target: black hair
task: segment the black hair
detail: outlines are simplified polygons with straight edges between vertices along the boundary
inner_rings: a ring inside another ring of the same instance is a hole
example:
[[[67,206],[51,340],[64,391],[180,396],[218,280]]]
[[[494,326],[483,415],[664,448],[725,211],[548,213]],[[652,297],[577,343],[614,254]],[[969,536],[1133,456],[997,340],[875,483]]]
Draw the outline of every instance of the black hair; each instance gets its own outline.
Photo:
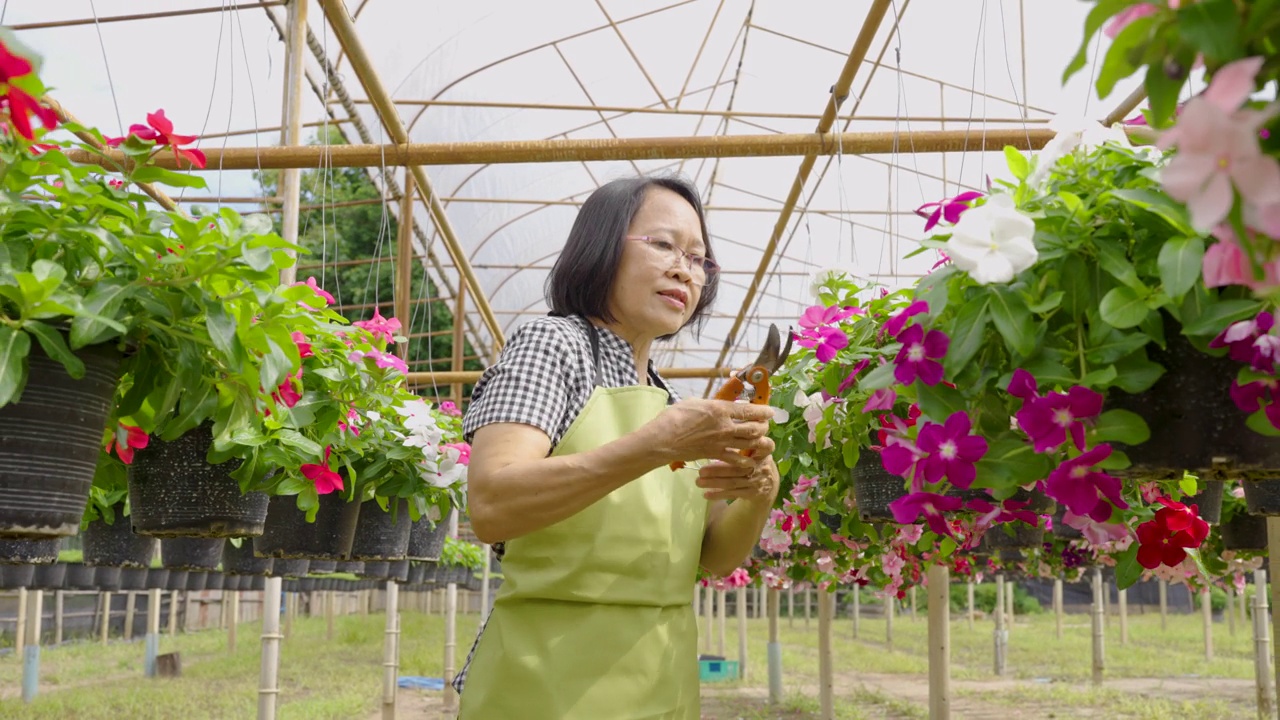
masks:
[[[706,225],[705,214],[699,194],[691,182],[680,176],[637,176],[610,181],[593,192],[582,205],[562,250],[547,279],[544,294],[553,315],[595,317],[610,323],[616,320],[608,310],[608,295],[616,276],[622,253],[624,237],[651,188],[664,188],[678,194],[694,208],[698,216],[707,259],[715,259]],[[719,272],[708,276],[694,311],[685,325],[700,330],[706,319],[707,310],[713,303],[718,290]]]

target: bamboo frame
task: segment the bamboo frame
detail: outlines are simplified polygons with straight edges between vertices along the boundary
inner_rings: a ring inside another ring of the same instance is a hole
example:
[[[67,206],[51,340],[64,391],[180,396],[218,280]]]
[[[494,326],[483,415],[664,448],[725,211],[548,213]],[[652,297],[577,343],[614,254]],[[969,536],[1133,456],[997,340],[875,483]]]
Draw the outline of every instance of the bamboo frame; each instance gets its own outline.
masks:
[[[1115,123],[1124,121],[1128,115],[1134,111],[1146,98],[1147,94],[1145,86],[1141,85],[1123,99],[1119,105],[1114,109],[1103,119],[1102,124],[1108,127]]]
[[[307,26],[308,0],[291,0],[288,7],[285,79],[280,144],[285,146],[296,145],[301,142],[301,101],[304,64],[302,52]],[[298,239],[301,185],[301,168],[287,168],[281,174],[279,190],[283,202],[282,211],[282,237],[289,243],[296,244]],[[296,280],[297,268],[295,264],[281,270],[280,279],[282,284],[291,284]],[[297,250],[290,248],[285,252],[296,261]]]
[[[39,22],[10,25],[8,29],[12,31],[34,30],[102,24],[120,22],[189,16],[228,11],[239,11],[285,5],[288,0],[265,0],[260,2],[187,9],[102,17],[79,18],[67,20]]]
[[[461,142],[455,143],[406,143],[379,145],[209,148],[206,152],[209,164],[205,170],[178,166],[172,156],[157,155],[152,163],[161,168],[206,172],[324,166],[333,168],[492,164],[507,164],[699,158],[762,157],[850,154],[934,153],[972,151],[998,151],[1009,145],[1021,150],[1039,150],[1056,134],[1047,129],[959,130],[937,131],[816,133],[710,136]],[[125,166],[127,161],[122,152],[112,150],[100,157],[80,150],[67,153],[74,162]],[[1135,136],[1143,135],[1136,129],[1128,131]],[[439,204],[440,198],[433,195],[430,199]]]

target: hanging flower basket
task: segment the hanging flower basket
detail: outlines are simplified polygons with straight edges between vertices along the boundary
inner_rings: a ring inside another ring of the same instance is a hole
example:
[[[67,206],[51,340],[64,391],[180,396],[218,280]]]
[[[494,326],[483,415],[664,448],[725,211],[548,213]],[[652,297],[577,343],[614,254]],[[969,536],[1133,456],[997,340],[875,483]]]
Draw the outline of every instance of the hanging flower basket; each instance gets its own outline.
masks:
[[[1219,528],[1224,548],[1228,550],[1266,550],[1268,545],[1266,516],[1238,513],[1229,521],[1222,524]]]
[[[282,559],[278,558],[273,561],[271,577],[284,577],[289,578],[305,576],[309,569],[309,560],[303,559]]]
[[[1280,479],[1276,479],[1271,479],[1246,480],[1241,482],[1249,514],[1265,516],[1280,516]]]
[[[245,537],[238,548],[228,538],[225,542],[222,552],[222,564],[224,572],[239,575],[270,575],[273,560],[269,558],[260,558],[255,556],[253,540]]]
[[[86,528],[83,535],[84,546],[83,555],[85,564],[100,566],[127,567],[148,567],[157,547],[155,538],[133,534],[129,521],[123,515],[123,506],[118,506],[114,523],[109,524],[100,519],[90,522]]]
[[[0,537],[19,538],[61,537],[77,534],[87,502],[116,385],[121,353],[107,345],[89,346],[76,352],[86,368],[82,379],[71,379],[62,363],[49,358],[38,343],[31,343],[27,382],[20,401],[0,406],[0,508]]]
[[[186,590],[188,575],[188,571],[182,570],[169,569],[167,581],[166,585],[166,589],[170,591],[179,590]]]
[[[861,453],[851,472],[853,480],[855,501],[859,515],[864,522],[879,521],[894,521],[893,515],[889,508],[890,503],[906,495],[903,477],[888,473],[884,468],[879,453],[867,450]]]
[[[145,449],[138,450],[129,475],[130,517],[135,533],[160,537],[253,537],[261,534],[267,513],[268,495],[260,492],[241,493],[238,481],[229,474],[240,466],[239,459],[212,466],[205,460],[213,441],[212,427],[207,425],[188,432],[169,443],[154,438]]]
[[[225,580],[226,576],[222,573],[210,571],[206,573],[206,579],[205,590],[225,590]]]
[[[407,578],[408,584],[421,584],[424,580],[427,568],[427,564],[422,562],[415,562],[411,564]]]
[[[319,495],[319,508],[313,522],[307,523],[305,513],[297,509],[294,496],[273,496],[268,505],[267,520],[262,534],[254,539],[254,550],[257,555],[278,558],[341,560],[349,559],[360,511],[360,504],[347,502],[337,493]]]
[[[65,563],[50,563],[52,564],[35,565],[31,589],[52,590],[60,590],[65,587],[67,566]]]
[[[457,510],[451,509],[447,514],[434,524],[425,517],[412,524],[406,557],[416,560],[433,561],[438,561],[454,514]]]
[[[53,563],[58,557],[60,545],[60,539],[55,537],[46,539],[0,539],[0,562],[38,564]]]
[[[170,570],[166,568],[149,568],[146,583],[146,589],[156,589],[163,590],[167,589]]]
[[[383,511],[375,500],[362,502],[359,511],[359,519],[351,551],[350,558],[356,560],[397,560],[404,559],[408,548],[411,524],[407,500],[401,500],[391,503],[388,511]]]
[[[97,568],[79,563],[70,563],[66,565],[65,587],[70,590],[91,590],[99,587],[96,581]]]
[[[120,589],[125,591],[136,590],[145,590],[147,587],[147,580],[149,572],[149,568],[124,567],[120,569]]]
[[[97,588],[103,591],[114,591],[119,590],[121,581],[120,574],[122,568],[114,566],[91,566],[94,570],[94,581]]]
[[[358,575],[364,571],[365,562],[349,561],[342,562],[338,562],[336,572],[349,574]]]
[[[380,580],[388,577],[390,570],[390,561],[365,561],[363,571],[356,575],[362,578]]]
[[[186,591],[202,591],[206,589],[207,578],[208,574],[207,571],[191,570],[187,572]]]
[[[0,589],[16,589],[29,587],[33,582],[35,566],[27,564],[0,564]]]
[[[166,568],[184,570],[215,570],[221,562],[225,540],[221,538],[167,537],[160,540],[162,565]]]

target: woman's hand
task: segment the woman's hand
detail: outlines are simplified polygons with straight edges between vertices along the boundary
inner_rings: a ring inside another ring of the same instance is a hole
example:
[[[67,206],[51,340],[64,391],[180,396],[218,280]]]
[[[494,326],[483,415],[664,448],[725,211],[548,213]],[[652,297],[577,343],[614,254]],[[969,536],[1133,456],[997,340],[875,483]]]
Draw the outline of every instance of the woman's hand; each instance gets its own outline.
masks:
[[[742,499],[758,501],[771,505],[776,497],[779,478],[770,454],[774,448],[774,442],[765,436],[762,444],[768,448],[747,458],[753,463],[746,467],[715,461],[700,468],[696,485],[708,491],[703,494],[709,501]]]
[[[773,409],[768,406],[709,399],[687,399],[674,404],[649,423],[645,430],[652,434],[654,446],[664,452],[666,462],[704,460],[719,461],[719,465],[731,467],[739,470],[739,474],[749,473],[759,466],[761,460],[772,452],[774,444],[767,436],[769,421],[773,416]],[[753,457],[744,457],[742,450],[748,450]]]

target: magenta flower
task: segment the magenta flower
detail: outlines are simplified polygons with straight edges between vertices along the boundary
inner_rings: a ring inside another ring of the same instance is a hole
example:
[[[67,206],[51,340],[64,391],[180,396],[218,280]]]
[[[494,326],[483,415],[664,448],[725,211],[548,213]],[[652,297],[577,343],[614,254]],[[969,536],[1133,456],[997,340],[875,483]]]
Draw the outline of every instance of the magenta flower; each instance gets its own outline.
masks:
[[[913,479],[913,487],[917,484],[914,479],[916,465],[923,455],[915,444],[906,439],[890,436],[889,441],[879,450],[883,467],[885,471],[891,474]]]
[[[1269,335],[1276,322],[1273,313],[1264,311],[1251,320],[1244,320],[1231,324],[1209,343],[1210,348],[1228,347],[1230,357],[1238,362],[1247,363],[1260,372],[1273,372],[1276,346],[1280,341],[1280,337]]]
[[[304,359],[313,356],[312,346],[307,341],[306,335],[300,331],[293,331],[290,338],[294,341],[299,353],[300,359]]]
[[[884,388],[874,391],[862,409],[863,413],[869,412],[873,410],[892,410],[893,405],[897,398],[896,392],[890,388]]]
[[[318,285],[314,276],[310,276],[305,282],[296,282],[291,286],[306,286],[312,289],[316,294],[326,302],[326,305],[332,305],[335,301],[333,296]]]
[[[447,443],[440,446],[443,448],[451,448],[459,451],[459,457],[456,462],[462,465],[468,465],[469,463],[471,448],[468,443]]]
[[[983,437],[970,435],[971,420],[964,411],[956,411],[942,424],[927,422],[920,430],[917,442],[918,449],[927,454],[919,460],[918,467],[925,481],[935,483],[945,478],[953,485],[962,489],[968,489],[976,476],[975,464],[985,455],[988,449],[987,441]]]
[[[440,410],[443,414],[454,417],[461,417],[462,413],[452,401],[446,400],[441,402],[440,406]]]
[[[982,514],[977,523],[978,527],[989,527],[994,524],[999,524],[1020,521],[1035,527],[1039,526],[1040,516],[1034,512],[1024,509],[1031,501],[1016,501],[1009,499],[999,503],[994,503],[988,500],[977,498],[966,503],[965,508]],[[1051,529],[1047,526],[1050,519],[1046,518],[1046,530]]]
[[[837,395],[843,395],[856,383],[857,377],[860,373],[868,367],[870,363],[870,359],[863,359],[856,364],[841,382],[837,391]]]
[[[1103,443],[1075,458],[1065,461],[1050,473],[1045,483],[1045,493],[1060,503],[1075,515],[1088,516],[1097,522],[1105,522],[1110,518],[1113,506],[1123,509],[1128,507],[1121,496],[1121,481],[1093,467],[1110,456],[1113,448]]]
[[[1066,440],[1069,433],[1078,451],[1083,451],[1085,447],[1085,427],[1082,421],[1094,419],[1101,411],[1104,398],[1101,394],[1082,386],[1073,386],[1067,393],[1051,392],[1042,397],[1024,398],[1023,406],[1015,415],[1018,425],[1030,438],[1037,453],[1055,452]],[[1016,386],[1011,382],[1011,395]]]
[[[341,475],[328,467],[331,450],[331,446],[325,446],[323,464],[314,464],[310,463],[301,465],[300,470],[303,476],[315,483],[317,493],[322,495],[345,489]]]
[[[940,330],[930,330],[926,333],[922,326],[914,325],[901,332],[898,338],[902,346],[894,361],[896,365],[894,376],[896,380],[903,385],[910,385],[918,378],[926,385],[935,385],[942,380],[944,371],[942,364],[937,361],[945,356],[949,346],[949,337]]]
[[[928,233],[932,229],[942,220],[953,225],[958,221],[963,212],[971,208],[971,202],[984,196],[981,192],[967,191],[954,197],[923,205],[914,211],[918,215],[927,220],[924,232]],[[933,212],[928,212],[931,208]]]
[[[951,532],[943,513],[959,510],[963,502],[960,498],[925,492],[914,492],[891,502],[889,508],[893,514],[895,521],[901,524],[917,523],[922,515],[932,531],[939,535],[950,536]]]
[[[391,368],[399,370],[403,374],[408,374],[408,368],[404,360],[393,354],[384,352],[376,349],[367,351],[354,351],[349,355],[349,359],[353,362],[359,362],[365,359],[374,359],[376,367],[383,368]]]
[[[884,332],[891,337],[897,338],[902,331],[906,324],[907,320],[916,315],[928,312],[929,308],[928,303],[924,301],[915,301],[906,308],[893,315],[884,325]]]
[[[834,359],[840,349],[842,349],[848,345],[848,335],[838,327],[824,326],[811,330],[806,330],[801,334],[797,336],[796,344],[814,349],[817,360],[824,364]]]
[[[1113,39],[1130,23],[1140,18],[1154,14],[1160,9],[1160,4],[1148,2],[1128,7],[1113,16],[1105,27],[1103,32],[1108,38]],[[1177,5],[1176,1],[1170,5]]]
[[[816,305],[806,309],[797,323],[805,329],[812,330],[825,326],[836,324],[855,314],[861,314],[863,309],[855,307],[831,307]]]
[[[1280,404],[1276,403],[1278,389],[1280,385],[1276,378],[1268,377],[1241,385],[1234,379],[1230,389],[1230,396],[1240,410],[1247,413],[1254,413],[1265,406],[1265,416],[1274,428],[1280,429]]]
[[[370,320],[358,321],[351,323],[356,327],[366,330],[372,334],[375,340],[384,340],[391,343],[395,334],[401,330],[401,322],[395,318],[385,318],[380,315],[380,311],[376,308],[373,316]]]

